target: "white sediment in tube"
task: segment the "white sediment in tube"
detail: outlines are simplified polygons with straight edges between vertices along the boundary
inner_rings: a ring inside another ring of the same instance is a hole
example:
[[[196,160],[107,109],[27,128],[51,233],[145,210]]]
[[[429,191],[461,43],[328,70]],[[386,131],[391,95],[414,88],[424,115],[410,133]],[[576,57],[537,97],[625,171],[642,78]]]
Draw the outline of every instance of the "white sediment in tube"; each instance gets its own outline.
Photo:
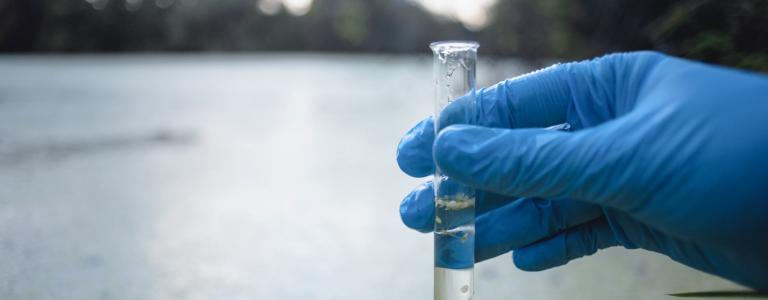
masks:
[[[460,195],[455,198],[448,200],[440,198],[436,198],[435,203],[436,208],[442,208],[448,210],[458,210],[463,209],[474,206],[474,198],[470,198],[469,196],[464,195]]]

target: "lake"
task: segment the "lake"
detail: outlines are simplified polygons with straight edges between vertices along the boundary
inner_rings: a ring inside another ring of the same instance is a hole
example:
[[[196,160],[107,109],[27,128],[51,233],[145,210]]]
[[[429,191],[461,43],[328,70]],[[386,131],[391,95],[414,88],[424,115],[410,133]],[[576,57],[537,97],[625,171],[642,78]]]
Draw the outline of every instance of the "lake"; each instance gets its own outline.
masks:
[[[398,210],[400,199],[423,180],[401,174],[393,158],[400,135],[432,111],[431,58],[426,56],[394,56],[291,53],[242,55],[31,56],[0,56],[0,299],[428,299],[432,297],[432,236],[408,230],[400,222]],[[529,273],[516,270],[508,254],[476,266],[477,299],[659,299],[670,293],[739,288],[727,281],[689,269],[655,253],[615,248],[545,272]],[[479,64],[478,82],[483,86],[532,69],[518,60],[485,60]]]

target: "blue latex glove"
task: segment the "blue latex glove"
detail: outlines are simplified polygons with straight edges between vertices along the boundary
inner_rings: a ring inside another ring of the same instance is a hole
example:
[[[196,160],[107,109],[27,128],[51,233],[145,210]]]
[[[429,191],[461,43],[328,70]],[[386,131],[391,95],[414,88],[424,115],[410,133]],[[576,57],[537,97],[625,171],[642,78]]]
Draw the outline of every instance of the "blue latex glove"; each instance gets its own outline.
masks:
[[[463,112],[466,100],[456,101],[440,115],[454,123],[471,122],[479,126],[455,125],[444,128],[435,139],[431,117],[419,123],[400,140],[397,160],[403,172],[416,177],[430,176],[434,169],[433,159],[448,176],[477,188],[476,259],[481,261],[513,250],[514,263],[522,270],[541,270],[557,266],[607,247],[641,248],[661,253],[681,263],[760,290],[768,290],[768,133],[762,125],[768,118],[768,77],[761,75],[694,62],[650,52],[611,55],[589,61],[558,65],[477,91],[477,114],[467,118]],[[432,183],[425,183],[409,194],[401,204],[400,213],[405,225],[423,232],[431,231],[434,216]],[[577,132],[556,132],[531,128],[548,126],[568,122]]]

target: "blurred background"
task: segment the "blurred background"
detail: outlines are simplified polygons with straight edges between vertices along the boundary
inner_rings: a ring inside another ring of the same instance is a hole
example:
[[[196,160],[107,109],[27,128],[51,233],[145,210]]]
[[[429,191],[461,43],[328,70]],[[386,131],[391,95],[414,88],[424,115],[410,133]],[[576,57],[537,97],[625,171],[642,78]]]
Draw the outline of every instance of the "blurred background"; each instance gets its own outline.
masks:
[[[698,60],[758,70],[768,70],[768,3],[757,0],[717,1],[709,0],[670,1],[658,0],[645,1],[557,0],[376,0],[366,1],[344,0],[74,0],[57,1],[46,0],[1,0],[0,5],[0,52],[62,53],[85,52],[224,52],[279,51],[367,53],[426,53],[425,44],[438,39],[469,39],[481,42],[483,55],[512,56],[529,60],[553,59],[584,59],[609,52],[652,49]]]
[[[0,299],[430,299],[432,292],[432,238],[406,229],[398,218],[399,200],[422,180],[402,175],[393,159],[399,136],[432,111],[432,71],[428,42],[449,39],[473,39],[481,42],[478,81],[480,87],[556,62],[589,58],[609,52],[651,49],[698,60],[761,72],[768,71],[768,1],[413,0],[0,0]],[[552,270],[528,274],[515,269],[508,254],[477,265],[477,299],[675,299],[668,294],[744,289],[730,282],[684,267],[662,256],[640,250],[610,249]]]

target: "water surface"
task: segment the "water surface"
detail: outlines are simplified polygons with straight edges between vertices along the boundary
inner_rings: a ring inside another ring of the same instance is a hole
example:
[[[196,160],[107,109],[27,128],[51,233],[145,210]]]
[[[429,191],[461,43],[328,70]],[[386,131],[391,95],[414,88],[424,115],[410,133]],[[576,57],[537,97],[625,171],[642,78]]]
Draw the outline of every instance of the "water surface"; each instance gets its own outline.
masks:
[[[221,56],[158,56],[0,57],[0,299],[430,299],[432,292],[432,236],[409,231],[398,220],[399,200],[422,180],[403,176],[394,162],[395,147],[402,133],[432,111],[431,57],[288,54]],[[508,255],[477,265],[477,299],[657,299],[668,293],[735,288],[732,284],[673,263],[668,259],[651,253],[615,249],[547,272],[527,273],[516,270]],[[530,67],[513,60],[481,62],[478,77],[481,86],[525,71]]]

